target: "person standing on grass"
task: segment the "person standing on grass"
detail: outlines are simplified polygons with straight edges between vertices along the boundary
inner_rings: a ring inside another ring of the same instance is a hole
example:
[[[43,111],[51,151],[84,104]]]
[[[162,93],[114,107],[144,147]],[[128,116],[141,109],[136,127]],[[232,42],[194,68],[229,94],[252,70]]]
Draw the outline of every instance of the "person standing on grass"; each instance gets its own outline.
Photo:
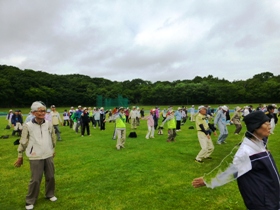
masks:
[[[145,117],[145,112],[143,107],[140,111],[141,120],[142,119]]]
[[[144,118],[146,120],[147,120],[148,131],[146,135],[146,139],[153,138],[154,138],[154,131],[155,133],[154,124],[154,120],[155,110],[153,109],[154,110],[150,110],[150,115]]]
[[[155,110],[154,125],[155,131],[157,129],[158,125],[158,120],[160,116],[160,111],[158,107],[156,105]]]
[[[65,108],[63,115],[63,126],[67,126],[65,125],[69,126],[69,114],[67,110]]]
[[[238,106],[237,106],[233,115],[231,119],[232,123],[234,124],[236,128],[234,133],[235,135],[239,135],[240,132],[242,128],[241,120],[242,116],[242,109]]]
[[[11,124],[11,119],[13,115],[13,110],[9,110],[9,112],[6,117],[7,122],[8,120],[8,125],[11,126],[12,122]]]
[[[131,121],[131,129],[137,129],[137,121],[136,119],[138,115],[135,105],[134,107],[133,105],[132,109],[129,114],[129,118]]]
[[[175,138],[177,134],[176,133],[176,120],[174,114],[174,110],[170,110],[167,114],[167,116],[165,120],[166,121],[163,121],[160,127],[163,127],[165,123],[167,123],[168,129],[168,137],[167,142],[175,142]]]
[[[18,152],[18,160],[14,163],[15,167],[20,167],[23,163],[23,153],[25,150],[26,155],[29,159],[31,174],[31,179],[29,183],[28,192],[26,196],[26,204],[25,208],[28,210],[32,210],[40,192],[40,186],[43,174],[44,174],[45,178],[45,197],[51,201],[56,201],[57,199],[54,194],[55,189],[54,166],[53,158],[55,154],[54,150],[56,143],[56,137],[55,133],[54,128],[51,123],[44,119],[46,111],[46,106],[40,102],[35,101],[31,106],[31,110],[34,114],[35,118],[28,122],[23,125],[23,130],[19,145],[17,150]]]
[[[127,109],[124,110],[126,118],[126,123],[129,123],[129,119],[130,111],[128,106]]]
[[[60,122],[62,125],[62,120],[60,116],[59,112],[56,111],[56,109],[55,105],[52,105],[51,107],[51,111],[52,110],[50,114],[51,114],[52,118],[52,123],[55,130],[55,132],[57,136],[57,140],[60,141],[62,140],[60,134],[59,124]]]
[[[73,115],[75,111],[73,106],[72,106],[69,111],[69,125],[70,129],[73,128],[73,124],[74,122],[72,118],[72,114]]]
[[[124,146],[126,139],[126,117],[124,113],[124,108],[122,107],[120,107],[118,113],[114,115],[115,125],[115,131],[117,135],[117,142],[116,146],[117,150],[120,150],[121,148],[125,148]]]
[[[193,104],[191,108],[190,107],[190,112],[191,122],[195,121],[195,108]]]
[[[226,115],[225,115],[228,110],[228,107],[224,105],[224,106],[220,107],[222,108],[217,112],[217,114],[214,119],[214,124],[216,128],[218,124],[218,126],[220,133],[219,138],[218,136],[217,144],[222,144],[226,143],[225,141],[228,135],[228,131],[226,121]]]
[[[108,113],[107,109],[105,112],[103,107],[100,108],[100,109],[100,130],[105,130],[106,116],[106,114]]]
[[[80,118],[81,120],[81,136],[83,137],[86,129],[87,132],[87,135],[90,136],[90,130],[89,126],[90,120],[88,110],[85,106],[84,108]]]
[[[214,150],[214,146],[210,135],[213,130],[215,136],[216,134],[217,136],[214,125],[210,128],[206,118],[207,118],[206,113],[207,115],[207,108],[204,106],[200,106],[198,109],[199,113],[196,116],[195,123],[196,121],[196,127],[198,139],[201,147],[201,151],[198,154],[195,159],[195,161],[199,163],[203,163],[203,159],[212,159],[210,156]]]
[[[274,112],[275,107],[272,105],[268,105],[267,108],[267,112],[265,113],[266,115],[270,120],[271,127],[270,134],[274,134],[274,130],[276,125],[278,121],[278,117],[277,116]]]
[[[100,115],[99,108],[94,107],[93,116],[94,122],[93,127],[94,125],[94,129],[96,129],[96,126],[100,127]]]
[[[174,116],[175,114],[176,122],[176,131],[181,131],[181,124],[182,116],[181,109],[182,111],[181,107],[178,107],[178,109],[175,113]]]
[[[22,126],[23,122],[22,114],[21,116],[20,111],[21,110],[15,110],[15,112],[12,116],[11,121],[12,125],[14,128],[12,135],[14,136],[17,131],[20,136],[23,128]]]
[[[276,210],[280,209],[280,184],[279,173],[271,153],[265,147],[264,141],[270,134],[270,127],[269,118],[261,111],[254,111],[243,118],[247,128],[243,141],[234,156],[233,160],[226,169],[217,168],[203,177],[196,178],[192,181],[192,185],[196,188],[206,186],[212,189],[216,187],[221,186],[233,180],[237,180],[239,190],[247,209],[264,210]]]
[[[81,104],[80,106],[79,104],[78,109],[75,113],[75,116],[74,116],[76,120],[75,129],[76,134],[78,134],[79,130],[80,126],[81,128],[81,122],[82,124],[80,117],[81,119],[81,115],[83,111],[82,108]]]

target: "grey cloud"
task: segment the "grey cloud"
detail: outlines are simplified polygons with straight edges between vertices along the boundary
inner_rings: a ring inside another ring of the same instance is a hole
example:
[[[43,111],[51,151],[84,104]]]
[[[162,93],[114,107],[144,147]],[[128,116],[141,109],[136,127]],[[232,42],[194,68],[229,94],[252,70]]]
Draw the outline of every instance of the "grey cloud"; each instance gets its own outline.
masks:
[[[233,80],[249,78],[258,73],[269,71],[275,74],[279,74],[280,32],[280,4],[277,0],[265,1],[241,0],[219,1],[170,1],[127,1],[123,0],[115,1],[106,0],[86,1],[57,1],[53,0],[43,1],[32,0],[28,1],[4,0],[0,2],[0,42],[1,46],[0,55],[0,63],[17,66],[23,69],[41,70],[51,73],[65,74],[78,73],[120,81],[140,78],[153,81],[164,80],[192,79],[196,76],[211,76]]]

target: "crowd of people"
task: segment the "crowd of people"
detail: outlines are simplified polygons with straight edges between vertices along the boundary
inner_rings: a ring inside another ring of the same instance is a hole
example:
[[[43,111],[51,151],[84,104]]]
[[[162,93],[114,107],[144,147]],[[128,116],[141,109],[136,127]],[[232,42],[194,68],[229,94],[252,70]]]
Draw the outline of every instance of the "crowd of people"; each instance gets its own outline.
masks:
[[[105,130],[107,122],[115,124],[115,131],[113,137],[116,141],[116,149],[119,150],[125,148],[126,136],[126,124],[130,125],[130,131],[137,131],[137,127],[145,120],[147,121],[147,130],[146,139],[155,138],[155,130],[167,126],[167,142],[175,142],[177,133],[181,131],[181,126],[185,124],[187,120],[194,123],[198,139],[201,149],[195,159],[195,162],[202,164],[204,159],[212,159],[211,155],[214,150],[214,145],[211,136],[212,132],[215,135],[220,134],[217,138],[217,145],[225,144],[229,134],[227,127],[229,125],[235,125],[234,135],[239,135],[242,128],[242,122],[244,119],[247,129],[251,126],[252,121],[260,119],[262,123],[269,122],[270,127],[269,131],[269,135],[273,134],[273,131],[278,121],[278,117],[280,112],[275,104],[269,105],[260,105],[255,109],[251,106],[239,107],[235,107],[232,115],[228,106],[224,105],[214,109],[207,105],[200,106],[196,109],[194,105],[189,108],[183,106],[175,109],[171,106],[162,110],[157,106],[149,110],[148,115],[145,115],[145,110],[135,106],[131,108],[117,107],[113,109],[106,110],[102,107],[98,108],[84,107],[80,105],[76,108],[72,107],[62,113],[62,119],[54,104],[48,110],[42,102],[34,102],[31,106],[31,110],[25,121],[23,121],[23,116],[20,110],[10,111],[7,116],[8,124],[13,127],[13,136],[17,133],[21,136],[20,143],[18,150],[19,154],[15,166],[20,167],[23,161],[23,154],[24,150],[29,158],[32,177],[29,186],[28,194],[26,197],[26,209],[33,209],[36,200],[38,196],[38,182],[40,184],[43,172],[45,174],[46,182],[50,184],[46,189],[46,197],[52,201],[57,199],[54,195],[54,168],[52,159],[55,154],[54,149],[56,144],[56,140],[61,141],[62,139],[59,126],[67,126],[82,137],[86,134],[91,137],[90,128],[96,129]],[[37,133],[31,130],[38,130],[43,125],[49,130],[43,140]],[[201,178],[194,180],[193,186],[197,187],[207,185],[212,185]],[[255,130],[260,128],[254,125],[247,136],[248,140],[256,135]],[[38,139],[46,142],[36,148],[30,147],[31,143],[38,141]],[[47,151],[46,155],[42,155],[41,151]],[[268,137],[268,135],[264,135],[261,140]],[[260,113],[253,117],[252,113]],[[42,148],[44,145],[49,146]],[[159,122],[160,118],[163,121]]]

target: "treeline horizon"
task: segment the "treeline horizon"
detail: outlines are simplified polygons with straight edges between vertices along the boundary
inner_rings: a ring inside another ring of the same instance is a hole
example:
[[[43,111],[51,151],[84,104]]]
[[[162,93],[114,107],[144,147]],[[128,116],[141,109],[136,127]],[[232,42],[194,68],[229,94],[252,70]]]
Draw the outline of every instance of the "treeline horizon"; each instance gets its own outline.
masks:
[[[33,101],[42,101],[48,106],[54,104],[57,106],[76,106],[80,104],[84,106],[96,106],[97,96],[101,95],[105,98],[110,98],[114,99],[121,95],[129,100],[129,104],[146,105],[180,105],[203,104],[219,104],[260,103],[278,103],[280,100],[280,75],[275,76],[273,73],[267,72],[260,73],[246,80],[229,81],[224,79],[220,79],[211,75],[204,77],[197,76],[191,80],[161,81],[153,82],[144,80],[137,78],[130,81],[126,80],[121,82],[108,80],[103,78],[96,78],[78,74],[61,75],[51,74],[45,72],[28,69],[22,70],[14,66],[0,65],[0,108],[17,107],[29,107]]]

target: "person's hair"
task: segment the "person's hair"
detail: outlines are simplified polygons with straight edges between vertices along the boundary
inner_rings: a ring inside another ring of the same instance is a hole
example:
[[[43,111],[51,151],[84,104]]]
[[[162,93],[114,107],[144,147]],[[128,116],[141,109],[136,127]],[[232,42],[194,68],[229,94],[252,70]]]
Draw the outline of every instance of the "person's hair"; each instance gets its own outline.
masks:
[[[31,105],[31,110],[32,112],[36,111],[40,108],[42,108],[42,107],[46,109],[46,107],[44,103],[40,101],[36,101],[32,103],[34,104]]]

